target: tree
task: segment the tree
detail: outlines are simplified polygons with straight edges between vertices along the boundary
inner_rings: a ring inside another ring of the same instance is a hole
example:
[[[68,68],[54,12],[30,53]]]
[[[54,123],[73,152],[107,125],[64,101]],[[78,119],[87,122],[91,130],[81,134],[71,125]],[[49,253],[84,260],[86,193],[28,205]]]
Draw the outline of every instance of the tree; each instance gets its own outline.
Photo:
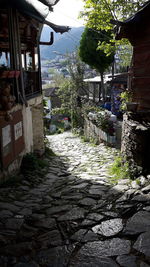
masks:
[[[77,51],[72,54],[71,61],[69,58],[68,63],[68,70],[70,74],[71,78],[72,85],[71,92],[71,96],[72,114],[72,124],[73,128],[82,127],[81,110],[81,96],[84,95],[88,94],[86,90],[84,82],[83,82],[85,70],[85,63],[82,62],[79,56],[78,51]]]
[[[139,10],[146,1],[144,0],[137,0],[139,1],[133,0],[128,1],[126,0],[116,0],[118,1],[112,0],[83,0],[85,3],[83,12],[81,12],[80,16],[84,17],[84,18],[86,22],[86,26],[97,30],[104,30],[106,31],[112,29],[112,25],[110,22],[111,19],[120,20],[122,21],[125,20]]]
[[[97,31],[105,30],[106,32],[111,30],[112,34],[110,42],[108,43],[105,41],[98,43],[98,48],[102,50],[103,49],[105,53],[110,53],[112,48],[112,43],[116,45],[116,47],[120,47],[120,45],[125,45],[130,51],[130,46],[128,41],[127,40],[115,41],[114,39],[113,26],[110,21],[113,20],[118,20],[123,21],[130,17],[131,16],[141,8],[143,4],[148,1],[142,0],[137,0],[139,1],[133,0],[128,1],[126,0],[83,0],[85,3],[84,7],[84,11],[80,13],[80,16],[84,18],[86,23],[86,27],[91,28]],[[126,52],[129,54],[131,53]],[[128,50],[127,48],[126,51]]]
[[[119,46],[116,52],[115,58],[116,68],[116,72],[126,72],[127,70],[127,66],[130,66],[131,59],[132,57],[133,49],[131,45],[127,46],[128,45],[123,45]]]
[[[61,113],[66,115],[71,116],[71,107],[72,109],[71,100],[71,93],[72,83],[70,78],[65,78],[61,81],[63,82],[60,84],[58,89],[57,92],[56,92],[61,101]]]
[[[104,30],[99,32],[93,30],[86,27],[81,37],[81,39],[79,49],[79,55],[83,61],[89,65],[94,68],[100,73],[101,79],[101,87],[103,100],[105,99],[104,84],[103,79],[103,75],[106,70],[110,65],[113,61],[114,57],[114,52],[109,53],[109,55],[105,55],[107,54],[102,50],[99,50],[97,49],[99,41],[100,42],[106,41],[108,43],[111,37],[109,32],[106,33]]]
[[[85,68],[86,68],[85,64],[81,59],[79,55],[79,51],[77,50],[72,54],[71,58],[68,58],[68,70],[71,77],[72,83],[74,84],[75,90],[76,91],[78,96],[80,96],[88,94],[87,89],[86,91],[84,80],[83,82],[85,72]]]
[[[78,55],[78,54],[77,50],[75,53],[66,55],[67,67],[68,71],[70,75],[70,78],[67,78],[63,77],[63,79],[59,79],[61,82],[57,91],[57,94],[61,100],[61,108],[56,110],[54,110],[54,112],[58,112],[71,116],[72,128],[74,128],[82,126],[80,102],[80,96],[84,94],[84,95],[87,94],[83,80],[85,69],[85,65],[80,59]]]

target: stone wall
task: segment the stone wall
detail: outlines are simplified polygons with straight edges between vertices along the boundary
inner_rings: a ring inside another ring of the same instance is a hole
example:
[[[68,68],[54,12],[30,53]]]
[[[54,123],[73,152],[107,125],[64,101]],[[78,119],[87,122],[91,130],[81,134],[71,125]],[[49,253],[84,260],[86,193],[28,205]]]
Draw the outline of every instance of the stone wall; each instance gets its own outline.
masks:
[[[122,138],[121,151],[124,158],[128,160],[130,165],[132,169],[136,168],[144,173],[148,173],[150,170],[149,158],[150,152],[150,124],[147,119],[148,114],[139,113],[133,114],[135,113],[129,113],[124,115],[123,126],[122,134]]]
[[[106,133],[99,128],[90,120],[86,118],[85,117],[84,124],[84,134],[87,139],[93,139],[97,141],[97,143],[99,143],[103,141],[111,145],[115,145],[116,143],[116,136],[111,136]]]

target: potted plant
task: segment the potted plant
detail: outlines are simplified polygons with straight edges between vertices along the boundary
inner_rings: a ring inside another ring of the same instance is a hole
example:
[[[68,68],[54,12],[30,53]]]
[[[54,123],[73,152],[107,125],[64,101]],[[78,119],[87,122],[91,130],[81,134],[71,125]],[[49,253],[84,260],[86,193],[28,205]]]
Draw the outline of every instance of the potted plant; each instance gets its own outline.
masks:
[[[126,91],[122,92],[120,96],[121,100],[121,110],[124,111],[129,111],[136,112],[138,107],[139,103],[135,102],[132,101],[133,97],[133,93],[129,90],[127,89]]]
[[[98,127],[100,127],[102,131],[106,132],[108,135],[113,136],[114,136],[115,132],[114,125],[113,121],[110,120],[110,114],[105,111],[100,113],[99,112],[97,119],[97,123]]]
[[[13,77],[18,78],[20,74],[20,71],[16,70],[12,70],[6,66],[5,65],[1,65],[0,68],[0,78],[6,78],[4,79],[9,78],[15,78]]]

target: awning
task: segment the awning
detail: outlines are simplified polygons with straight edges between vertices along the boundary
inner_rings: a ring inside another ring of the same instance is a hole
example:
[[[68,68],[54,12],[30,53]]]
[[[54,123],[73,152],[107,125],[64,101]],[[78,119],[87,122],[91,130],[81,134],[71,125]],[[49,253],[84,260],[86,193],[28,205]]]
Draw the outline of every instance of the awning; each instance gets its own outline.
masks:
[[[35,19],[40,23],[49,25],[55,32],[59,32],[62,33],[67,32],[70,28],[66,26],[61,26],[54,24],[49,21],[49,18],[47,21],[46,19],[49,13],[49,10],[51,10],[53,5],[54,5],[60,0],[6,0],[9,6],[13,7],[11,8],[15,8],[20,11],[19,12],[24,14]]]
[[[89,78],[84,79],[84,82],[94,83],[97,82],[95,83],[100,82],[101,82],[101,77],[99,76],[95,76],[97,77]]]
[[[96,76],[93,78],[87,78],[83,80],[84,82],[91,83],[100,83],[101,81],[101,77],[100,76]],[[110,78],[110,73],[109,75],[104,75],[104,83],[106,83],[112,80],[111,76]]]

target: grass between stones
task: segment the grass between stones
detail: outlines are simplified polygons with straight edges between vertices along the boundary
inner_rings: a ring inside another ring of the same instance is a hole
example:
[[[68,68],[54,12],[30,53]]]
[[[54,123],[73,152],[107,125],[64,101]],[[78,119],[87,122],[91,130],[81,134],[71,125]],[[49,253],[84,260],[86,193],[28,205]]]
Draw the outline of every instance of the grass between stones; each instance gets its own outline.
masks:
[[[22,182],[24,180],[29,181],[32,187],[35,183],[36,184],[42,180],[47,172],[49,165],[49,159],[50,159],[56,156],[56,155],[50,148],[46,147],[44,155],[42,157],[38,157],[36,154],[32,153],[28,153],[23,157],[22,162],[20,168],[20,170],[12,175],[11,175],[5,179],[0,183],[0,187],[2,188],[11,187],[15,187],[19,186]]]
[[[113,164],[109,167],[108,168],[108,174],[111,176],[108,178],[110,183],[115,184],[117,184],[118,181],[122,179],[130,179],[130,175],[129,166],[128,162],[123,162],[122,158],[120,157],[122,156],[119,156],[115,157]]]

